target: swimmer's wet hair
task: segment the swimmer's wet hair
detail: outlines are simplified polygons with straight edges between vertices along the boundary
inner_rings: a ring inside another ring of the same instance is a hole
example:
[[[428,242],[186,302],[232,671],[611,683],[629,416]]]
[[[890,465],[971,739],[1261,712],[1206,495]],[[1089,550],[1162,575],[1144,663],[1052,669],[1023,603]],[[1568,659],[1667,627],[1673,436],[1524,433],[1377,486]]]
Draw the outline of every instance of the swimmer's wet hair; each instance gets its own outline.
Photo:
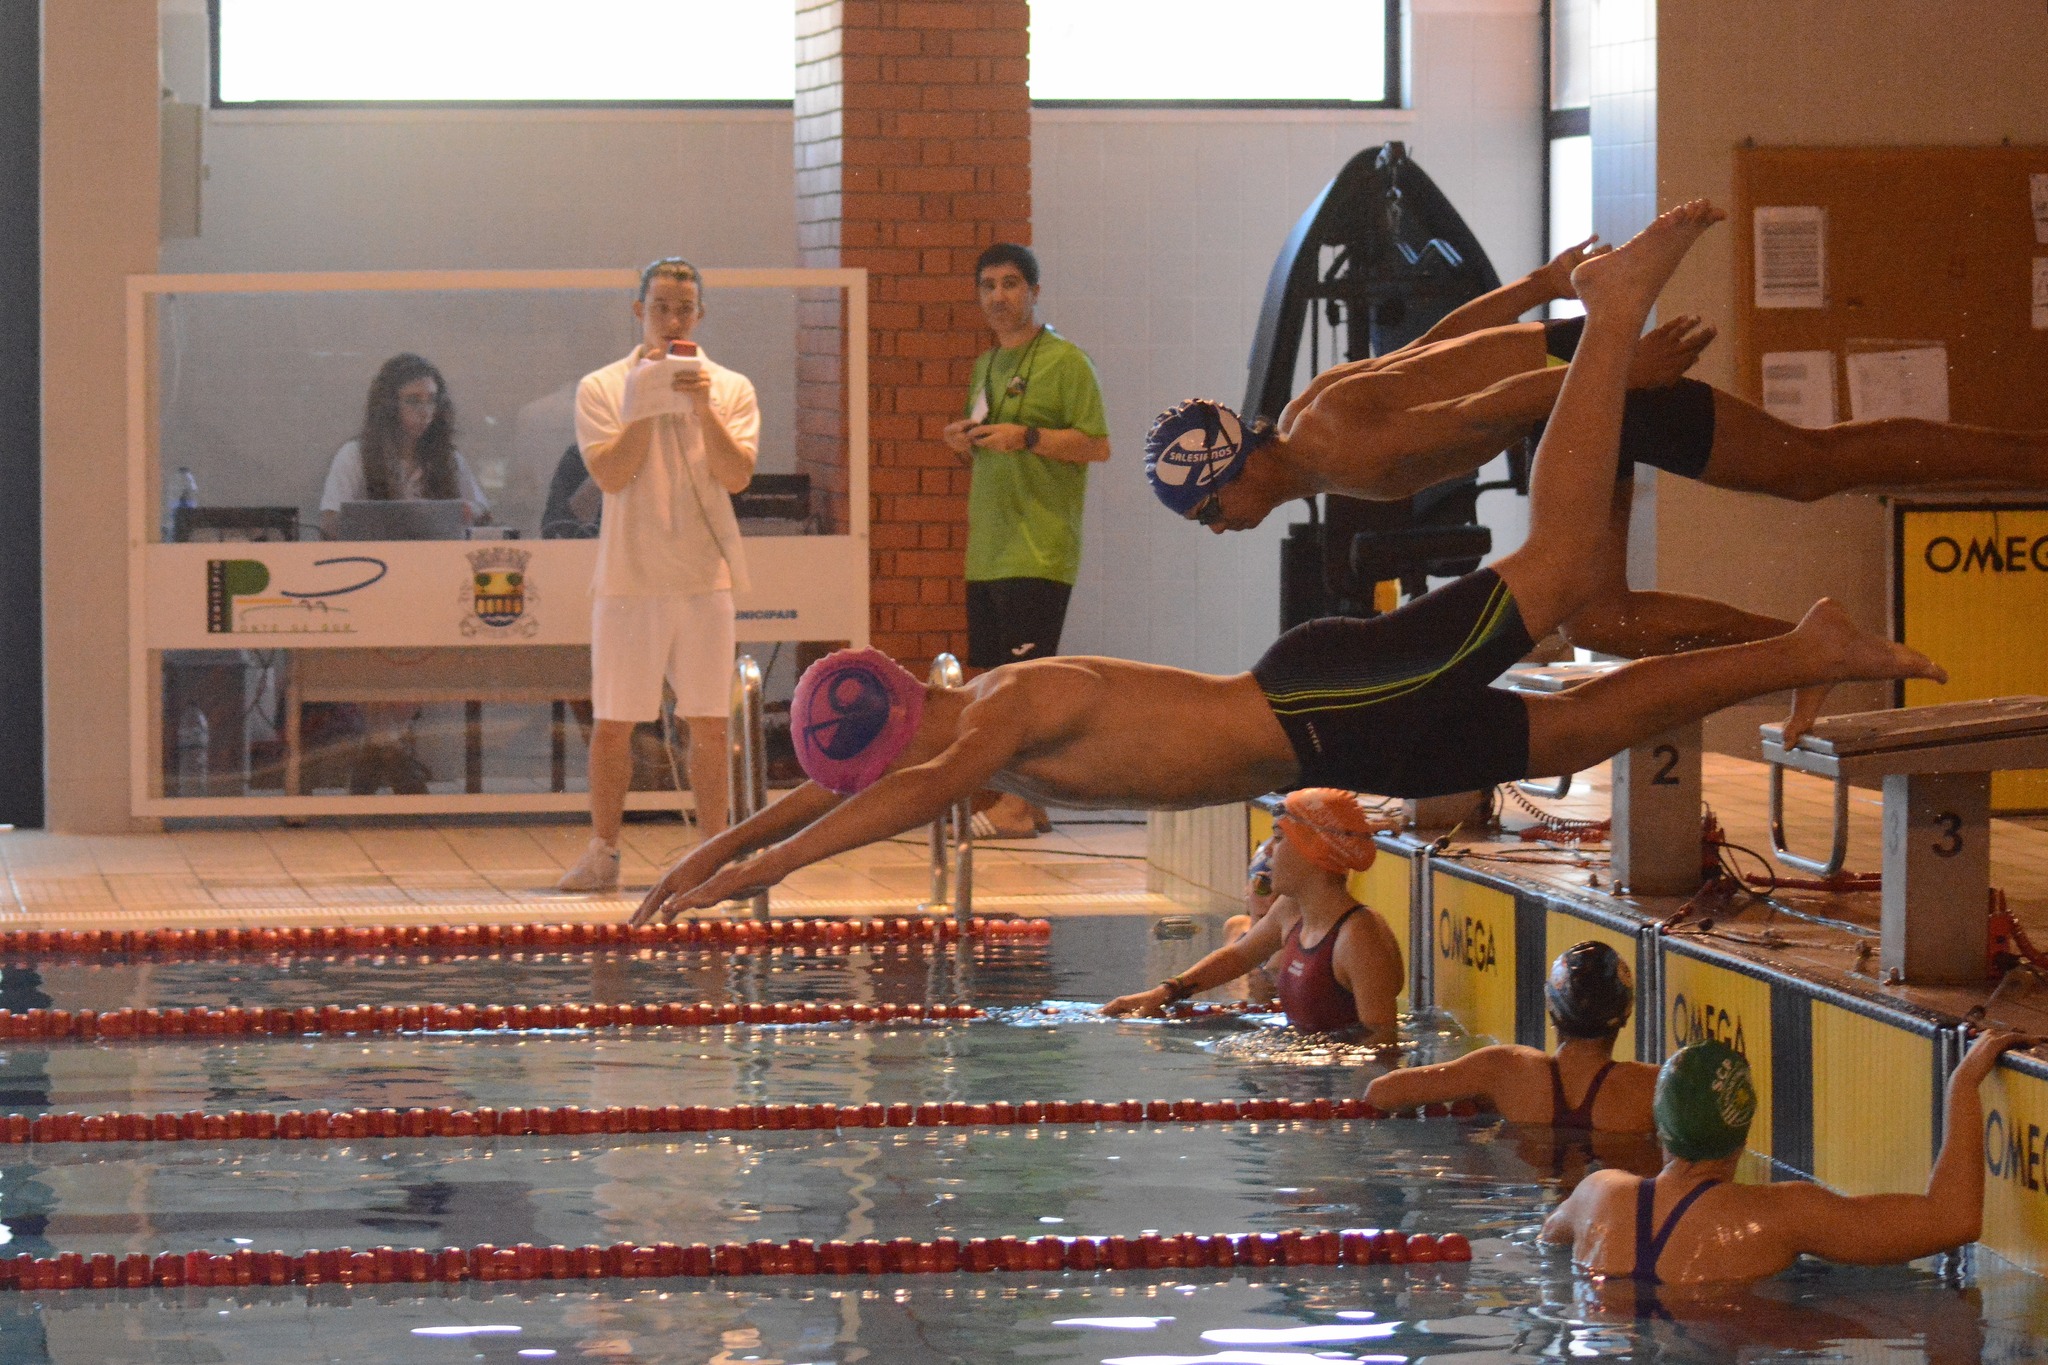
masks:
[[[974,275],[978,282],[983,271],[993,266],[1008,264],[1016,267],[1029,286],[1038,288],[1040,277],[1039,263],[1034,253],[1027,246],[1005,242],[991,245],[982,252],[976,261]]]

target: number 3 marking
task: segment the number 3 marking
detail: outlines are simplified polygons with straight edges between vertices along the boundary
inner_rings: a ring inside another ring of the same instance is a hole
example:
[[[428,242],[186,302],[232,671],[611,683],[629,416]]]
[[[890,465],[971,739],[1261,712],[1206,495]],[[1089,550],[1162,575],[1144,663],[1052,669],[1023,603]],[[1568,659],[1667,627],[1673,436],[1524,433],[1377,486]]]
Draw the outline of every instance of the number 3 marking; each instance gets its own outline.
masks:
[[[1959,832],[1962,821],[1959,815],[1947,811],[1934,816],[1934,823],[1943,829],[1945,835],[1931,847],[1936,856],[1944,858],[1954,857],[1962,850],[1963,844]]]

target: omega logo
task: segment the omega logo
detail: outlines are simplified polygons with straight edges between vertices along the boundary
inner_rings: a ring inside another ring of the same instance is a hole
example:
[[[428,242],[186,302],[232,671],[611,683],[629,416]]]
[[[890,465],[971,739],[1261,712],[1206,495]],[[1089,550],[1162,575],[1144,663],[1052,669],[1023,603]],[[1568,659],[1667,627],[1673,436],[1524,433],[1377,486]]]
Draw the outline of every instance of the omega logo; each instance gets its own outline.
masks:
[[[1484,921],[1468,916],[1455,920],[1447,908],[1439,912],[1437,934],[1438,955],[1448,962],[1459,962],[1478,971],[1493,971],[1498,964],[1493,929]]]
[[[1673,997],[1670,1010],[1670,1034],[1674,1049],[1711,1040],[1721,1042],[1746,1057],[1747,1053],[1745,1034],[1740,1014],[1715,1005],[1690,1002],[1682,992]]]
[[[1966,550],[1955,538],[1943,535],[1930,539],[1923,552],[1923,559],[1928,568],[1939,575],[1956,572],[2025,573],[2031,567],[2034,572],[2048,573],[2048,534],[2031,539],[2024,535],[1972,538]]]

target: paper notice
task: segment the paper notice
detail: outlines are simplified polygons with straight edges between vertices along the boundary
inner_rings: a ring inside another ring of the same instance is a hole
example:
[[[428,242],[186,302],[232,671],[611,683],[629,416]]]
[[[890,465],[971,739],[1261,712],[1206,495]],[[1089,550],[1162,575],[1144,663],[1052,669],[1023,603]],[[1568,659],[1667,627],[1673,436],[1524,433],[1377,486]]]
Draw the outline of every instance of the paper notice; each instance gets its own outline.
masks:
[[[1811,428],[1830,426],[1837,421],[1835,363],[1833,351],[1812,351],[1765,353],[1761,359],[1763,407],[1769,414],[1797,426]]]
[[[676,376],[701,371],[701,361],[694,358],[661,356],[642,360],[628,371],[622,416],[628,424],[652,417],[667,415],[687,415],[694,411],[692,393],[674,389]]]
[[[1825,307],[1826,283],[1825,209],[1817,206],[1756,207],[1753,212],[1756,309],[1816,309]]]
[[[1895,417],[1915,417],[1944,422],[1950,418],[1946,347],[1938,344],[1897,350],[1852,352],[1845,358],[1851,418],[1858,421]]]
[[[2048,257],[2035,257],[2032,262],[2031,319],[2032,328],[2036,330],[2048,330]]]
[[[2048,244],[2048,173],[2032,173],[2030,177],[2030,192],[2031,208],[2036,240],[2037,244]]]

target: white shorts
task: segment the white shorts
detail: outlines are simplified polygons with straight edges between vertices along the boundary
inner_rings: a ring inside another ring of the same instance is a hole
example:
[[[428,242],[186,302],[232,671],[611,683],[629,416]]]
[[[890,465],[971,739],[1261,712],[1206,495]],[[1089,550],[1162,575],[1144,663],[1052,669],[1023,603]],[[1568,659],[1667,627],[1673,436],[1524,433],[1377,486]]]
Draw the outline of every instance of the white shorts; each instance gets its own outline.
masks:
[[[725,717],[729,711],[730,682],[735,658],[734,602],[730,590],[671,597],[596,597],[593,602],[592,635],[593,710],[597,719],[634,723],[658,718],[664,676],[676,695],[676,713],[684,717]]]

